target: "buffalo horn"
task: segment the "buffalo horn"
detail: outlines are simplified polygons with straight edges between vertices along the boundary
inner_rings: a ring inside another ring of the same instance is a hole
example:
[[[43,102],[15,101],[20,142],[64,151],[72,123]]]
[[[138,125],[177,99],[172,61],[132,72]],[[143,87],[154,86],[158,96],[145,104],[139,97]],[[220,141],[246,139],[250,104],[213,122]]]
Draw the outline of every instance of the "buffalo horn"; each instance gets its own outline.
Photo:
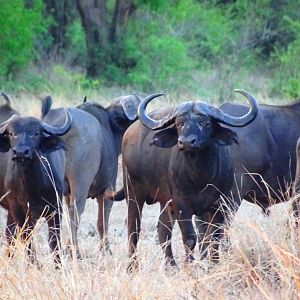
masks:
[[[70,112],[69,113],[68,109],[65,109],[65,113],[66,117],[65,123],[60,127],[53,126],[48,124],[44,122],[42,122],[43,127],[44,131],[45,132],[51,135],[61,136],[67,133],[71,127],[72,119]]]
[[[249,109],[248,113],[243,116],[239,117],[232,116],[225,113],[221,110],[215,107],[203,102],[196,102],[195,107],[196,110],[201,114],[206,114],[218,122],[221,123],[234,127],[241,127],[245,126],[253,121],[256,117],[258,113],[258,105],[256,100],[251,94],[244,90],[238,89],[233,90],[245,96],[247,99],[250,105],[250,109]]]
[[[192,103],[191,101],[183,103],[176,108],[172,111],[166,116],[159,120],[155,120],[150,117],[146,112],[146,108],[149,102],[155,98],[164,95],[163,93],[158,93],[150,95],[143,100],[141,102],[138,108],[138,115],[140,120],[142,124],[149,128],[149,129],[156,130],[162,129],[167,127],[174,123],[176,116],[183,113],[189,111],[187,110],[191,109]]]
[[[4,98],[6,102],[5,105],[6,106],[9,108],[10,108],[10,104],[11,104],[10,98],[8,94],[2,91],[0,91],[0,93]]]
[[[10,121],[16,117],[17,117],[17,114],[12,115],[8,120],[7,120],[0,124],[0,134],[3,134],[5,132],[7,125]]]

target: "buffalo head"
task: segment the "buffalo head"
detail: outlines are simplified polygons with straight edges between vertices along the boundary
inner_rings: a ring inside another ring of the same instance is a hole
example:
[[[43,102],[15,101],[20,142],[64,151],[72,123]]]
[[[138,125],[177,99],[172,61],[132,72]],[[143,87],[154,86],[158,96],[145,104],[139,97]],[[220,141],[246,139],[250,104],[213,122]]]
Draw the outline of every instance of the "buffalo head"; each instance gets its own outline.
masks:
[[[65,109],[66,117],[66,122],[60,127],[56,127],[43,122],[37,118],[31,117],[21,117],[14,115],[4,123],[0,124],[0,152],[8,152],[11,148],[12,152],[12,159],[23,163],[26,160],[31,160],[35,151],[47,153],[64,148],[64,142],[57,136],[62,136],[68,132],[71,126],[72,120],[70,113]]]
[[[179,150],[185,150],[189,151],[202,149],[208,146],[212,143],[216,143],[220,145],[231,145],[233,142],[238,143],[237,134],[229,129],[221,126],[220,123],[233,127],[240,127],[245,126],[254,120],[258,112],[258,106],[254,97],[247,92],[242,90],[234,90],[245,96],[250,104],[250,109],[248,113],[241,117],[230,116],[219,109],[206,103],[200,101],[194,102],[190,101],[182,103],[161,120],[155,120],[146,114],[146,106],[151,100],[164,94],[154,94],[149,96],[142,101],[138,110],[138,115],[143,125],[153,130],[161,130],[155,134],[152,143],[153,144],[160,147],[171,147],[178,143]]]
[[[110,121],[111,123],[116,129],[125,130],[137,119],[137,113],[138,107],[141,101],[139,97],[135,95],[130,95],[126,96],[122,96],[115,99],[112,102],[107,108],[110,117]]]

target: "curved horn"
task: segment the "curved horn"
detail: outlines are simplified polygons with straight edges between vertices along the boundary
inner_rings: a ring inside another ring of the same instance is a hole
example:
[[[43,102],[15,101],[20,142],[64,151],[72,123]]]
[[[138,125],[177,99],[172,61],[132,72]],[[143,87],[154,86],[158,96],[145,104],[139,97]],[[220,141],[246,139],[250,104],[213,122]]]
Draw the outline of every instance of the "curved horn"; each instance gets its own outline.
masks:
[[[48,124],[44,122],[42,122],[43,128],[45,132],[51,135],[61,136],[67,133],[71,127],[72,121],[72,117],[68,109],[65,109],[65,113],[66,117],[65,123],[60,127],[56,127]]]
[[[12,107],[11,106],[11,103],[10,98],[8,94],[2,91],[0,91],[0,93],[4,98],[6,102],[4,105],[8,108]]]
[[[174,123],[176,116],[187,111],[191,109],[192,103],[191,101],[187,102],[185,102],[180,105],[172,111],[166,116],[159,120],[155,120],[148,116],[146,112],[146,108],[149,102],[155,98],[164,95],[163,93],[157,93],[149,96],[144,99],[140,104],[138,108],[138,115],[141,122],[144,125],[150,129],[155,130],[157,130],[165,128]]]
[[[234,127],[242,127],[247,125],[253,121],[256,117],[258,113],[258,105],[256,100],[251,94],[244,90],[238,89],[233,90],[245,96],[249,102],[250,108],[248,112],[248,113],[241,117],[236,117],[229,115],[225,113],[221,110],[215,107],[214,107],[202,102],[198,102],[196,105],[196,109],[201,113],[204,113],[221,123]]]
[[[19,115],[15,114],[13,115],[9,118],[9,119],[5,121],[0,124],[0,134],[3,134],[5,131],[8,123],[13,119]]]

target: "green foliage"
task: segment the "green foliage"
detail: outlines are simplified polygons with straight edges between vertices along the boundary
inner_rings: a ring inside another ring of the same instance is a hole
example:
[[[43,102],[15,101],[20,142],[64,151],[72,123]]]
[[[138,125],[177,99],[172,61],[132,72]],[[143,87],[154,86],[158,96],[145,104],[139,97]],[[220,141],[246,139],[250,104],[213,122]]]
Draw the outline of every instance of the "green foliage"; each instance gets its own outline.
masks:
[[[80,20],[77,19],[67,28],[66,37],[69,41],[69,43],[67,47],[67,49],[65,49],[65,55],[68,61],[69,62],[74,65],[85,65],[87,58],[87,49],[86,45],[85,36]]]
[[[278,70],[276,74],[274,83],[273,88],[275,93],[282,93],[287,96],[291,98],[295,98],[300,96],[300,39],[300,21],[293,21],[289,18],[285,18],[285,20],[295,35],[294,41],[289,44],[286,50],[284,49],[278,49],[274,56],[275,63],[277,66]]]
[[[128,83],[135,84],[145,89],[162,87],[164,85],[171,87],[180,83],[185,76],[188,76],[187,71],[192,70],[192,65],[187,54],[187,47],[184,42],[171,36],[164,34],[160,35],[152,34],[150,32],[146,34],[147,38],[141,39],[143,38],[139,35],[128,37],[126,41],[126,50],[127,58],[136,61],[136,65],[127,72]],[[151,31],[151,28],[147,27],[145,31]]]
[[[200,90],[202,95],[207,96],[218,94],[219,98],[229,99],[232,95],[232,88],[239,87],[266,94],[272,91],[275,96],[286,96],[292,98],[300,96],[300,20],[299,0],[265,0],[259,1],[247,0],[221,1],[173,0],[171,6],[168,0],[135,0],[135,12],[128,16],[128,25],[118,29],[122,36],[116,43],[108,44],[105,49],[93,49],[105,54],[103,60],[106,65],[100,77],[92,79],[86,78],[84,71],[88,57],[85,36],[79,14],[75,14],[76,7],[72,6],[73,12],[65,37],[67,41],[61,53],[62,57],[49,63],[46,55],[41,55],[37,60],[37,52],[42,53],[53,41],[48,33],[51,16],[42,16],[43,9],[42,0],[33,0],[34,6],[30,9],[24,8],[22,0],[2,0],[0,4],[0,77],[6,78],[7,87],[17,79],[20,88],[35,91],[46,89],[65,89],[59,85],[68,83],[75,91],[99,89],[104,86],[115,86],[130,87],[144,92],[158,90],[194,93]],[[107,11],[109,21],[113,19],[116,0],[108,0]],[[27,72],[26,66],[33,66],[33,72]],[[44,70],[46,64],[50,70]],[[43,75],[40,74],[42,64]]]
[[[35,58],[35,38],[37,34],[42,32],[45,28],[43,21],[42,14],[43,5],[41,0],[35,0],[32,8],[28,9],[24,7],[24,0],[4,0],[0,2],[0,61],[1,61],[0,68],[0,76],[4,76],[8,77],[15,76],[18,71],[30,63]]]

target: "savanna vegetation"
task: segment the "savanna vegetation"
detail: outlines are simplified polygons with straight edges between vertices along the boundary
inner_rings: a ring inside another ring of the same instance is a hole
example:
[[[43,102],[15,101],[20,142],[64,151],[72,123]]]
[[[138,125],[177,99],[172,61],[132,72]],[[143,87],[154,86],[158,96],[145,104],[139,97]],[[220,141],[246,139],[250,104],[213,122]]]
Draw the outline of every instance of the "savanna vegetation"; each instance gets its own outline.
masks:
[[[168,92],[168,100],[178,102],[205,96],[207,101],[221,102],[231,99],[233,88],[243,88],[258,96],[260,102],[286,103],[300,96],[300,17],[299,0],[264,0],[260,1],[242,0],[93,0],[0,0],[0,89],[16,96],[19,101],[13,98],[12,106],[22,113],[40,116],[40,103],[36,100],[42,92],[54,95],[54,105],[70,105],[79,104],[85,95],[96,101],[106,104],[112,97],[135,92],[140,94],[162,91]],[[126,272],[128,262],[126,236],[126,201],[114,204],[111,216],[109,233],[112,255],[99,251],[99,238],[96,231],[97,205],[95,201],[89,200],[81,222],[79,234],[79,245],[84,260],[71,259],[65,252],[67,241],[70,237],[65,207],[62,218],[63,222],[62,266],[57,270],[48,248],[45,222],[41,220],[29,240],[33,239],[40,265],[29,264],[24,245],[17,239],[13,257],[9,258],[5,254],[5,241],[6,211],[0,209],[0,299],[241,299],[298,299],[300,294],[300,245],[296,232],[289,202],[276,205],[271,208],[269,216],[264,215],[258,206],[244,202],[229,226],[225,226],[226,237],[220,245],[221,255],[219,264],[201,259],[197,248],[195,263],[184,264],[184,251],[178,225],[173,237],[175,257],[179,267],[166,269],[162,252],[157,240],[156,228],[159,212],[159,205],[145,206],[139,251],[140,271],[131,274]],[[117,187],[122,186],[121,175]]]
[[[177,95],[192,96],[208,96],[221,101],[230,99],[233,88],[240,87],[260,95],[280,99],[283,103],[300,95],[300,19],[299,2],[295,0],[271,0],[255,1],[245,0],[215,1],[177,0],[173,1],[161,0],[98,0],[94,1],[82,0],[73,1],[69,0],[5,0],[0,2],[0,88],[12,93],[26,92],[35,94],[47,92],[72,96],[77,93],[90,95],[94,90],[96,94],[119,95],[121,91],[149,92],[164,91]]]

